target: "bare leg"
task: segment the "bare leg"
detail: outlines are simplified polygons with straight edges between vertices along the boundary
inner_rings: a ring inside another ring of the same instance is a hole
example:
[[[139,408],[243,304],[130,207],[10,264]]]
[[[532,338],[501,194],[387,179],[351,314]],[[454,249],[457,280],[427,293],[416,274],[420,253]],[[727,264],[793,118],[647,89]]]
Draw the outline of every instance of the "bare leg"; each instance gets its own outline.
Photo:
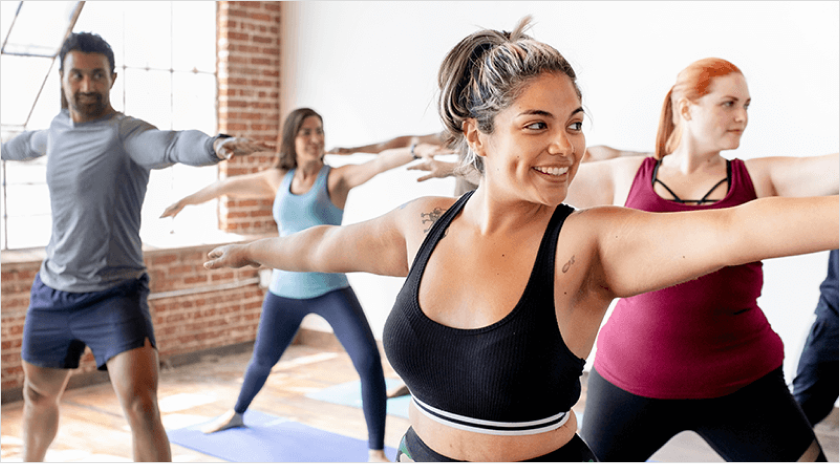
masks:
[[[803,454],[798,460],[797,462],[814,462],[821,461],[825,462],[825,457],[818,443],[815,439],[807,450]]]
[[[387,398],[394,398],[409,395],[410,393],[407,387],[404,382],[400,381],[400,384],[388,390],[386,394]]]
[[[59,400],[66,386],[70,376],[70,370],[38,367],[23,361],[22,363],[25,377],[23,389],[24,404],[23,415],[23,462],[43,461],[47,450],[57,434],[59,418]]]
[[[212,422],[203,427],[201,431],[206,434],[217,432],[231,428],[244,426],[243,415],[236,412],[235,410],[231,409]]]
[[[383,450],[377,450],[369,449],[369,457],[368,462],[391,462],[386,456]]]
[[[107,361],[110,378],[130,426],[132,434],[134,461],[171,461],[171,451],[169,442],[163,426],[157,400],[158,372],[158,359],[157,352],[147,339],[144,346],[121,353]]]

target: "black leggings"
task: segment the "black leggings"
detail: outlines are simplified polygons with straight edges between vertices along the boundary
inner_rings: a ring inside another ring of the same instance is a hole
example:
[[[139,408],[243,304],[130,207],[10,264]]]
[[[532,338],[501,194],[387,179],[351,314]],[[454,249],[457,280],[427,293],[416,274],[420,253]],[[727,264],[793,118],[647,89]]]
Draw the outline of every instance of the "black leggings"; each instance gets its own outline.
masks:
[[[457,460],[447,457],[436,452],[426,445],[410,426],[406,433],[401,440],[397,453],[396,462],[456,462]],[[597,462],[595,456],[586,444],[579,436],[575,435],[572,440],[559,449],[548,454],[527,460],[527,462]]]
[[[688,430],[696,432],[726,461],[797,461],[816,439],[807,419],[785,384],[782,368],[780,367],[768,375],[727,396],[711,399],[688,399],[668,400],[647,398],[632,394],[608,382],[593,368],[590,372],[581,434],[600,461],[645,461],[675,435]],[[826,461],[821,451],[821,460]]]

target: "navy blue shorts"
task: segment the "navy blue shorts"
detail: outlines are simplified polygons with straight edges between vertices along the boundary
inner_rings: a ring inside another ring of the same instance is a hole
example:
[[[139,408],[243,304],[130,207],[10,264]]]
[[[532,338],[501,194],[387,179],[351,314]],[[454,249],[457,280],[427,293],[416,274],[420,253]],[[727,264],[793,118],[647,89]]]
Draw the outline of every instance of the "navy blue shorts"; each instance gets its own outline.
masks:
[[[126,281],[103,291],[79,293],[59,291],[45,285],[37,273],[31,289],[30,305],[25,318],[21,355],[24,361],[38,367],[68,369],[78,368],[80,359],[86,346],[90,346],[99,370],[107,370],[106,362],[120,353],[144,346],[147,337],[152,346],[156,346],[151,318],[147,302],[149,276],[145,274],[139,278]]]

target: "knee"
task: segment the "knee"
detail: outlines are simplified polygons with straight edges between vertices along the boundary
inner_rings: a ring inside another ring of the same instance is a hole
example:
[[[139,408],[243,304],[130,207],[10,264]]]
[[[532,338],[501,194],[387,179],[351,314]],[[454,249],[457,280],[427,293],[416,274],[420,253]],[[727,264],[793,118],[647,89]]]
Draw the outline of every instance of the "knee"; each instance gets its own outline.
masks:
[[[124,410],[130,423],[153,423],[159,419],[159,411],[156,396],[151,392],[136,393],[126,402]]]
[[[39,409],[57,407],[60,394],[47,392],[26,381],[23,387],[23,395],[24,401],[27,406]]]

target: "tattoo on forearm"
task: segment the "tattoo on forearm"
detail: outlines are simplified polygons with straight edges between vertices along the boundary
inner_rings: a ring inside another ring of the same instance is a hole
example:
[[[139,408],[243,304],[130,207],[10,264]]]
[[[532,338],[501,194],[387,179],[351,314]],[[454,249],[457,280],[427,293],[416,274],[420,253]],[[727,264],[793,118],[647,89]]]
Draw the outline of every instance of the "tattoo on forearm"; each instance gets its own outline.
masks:
[[[435,208],[434,210],[429,213],[421,213],[422,222],[423,224],[430,223],[427,229],[424,230],[424,233],[428,233],[434,224],[442,215],[445,212],[439,208]]]
[[[564,273],[568,273],[567,272],[570,268],[575,262],[575,256],[573,255],[567,263],[565,263],[562,269],[563,274]]]

